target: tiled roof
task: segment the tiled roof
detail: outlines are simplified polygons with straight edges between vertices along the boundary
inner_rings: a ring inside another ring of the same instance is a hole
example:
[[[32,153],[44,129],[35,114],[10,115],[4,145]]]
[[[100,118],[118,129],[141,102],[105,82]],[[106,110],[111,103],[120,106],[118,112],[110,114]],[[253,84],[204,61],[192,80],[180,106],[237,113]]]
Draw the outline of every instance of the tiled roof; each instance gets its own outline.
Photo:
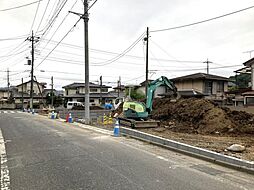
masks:
[[[34,83],[38,83],[39,85],[46,86],[47,83],[43,82],[40,83],[34,80],[33,81]],[[23,83],[24,84],[23,85],[31,82],[31,80],[28,81]],[[22,84],[18,84],[20,85],[17,85],[17,87],[22,85]]]
[[[1,89],[0,87],[0,92],[7,92],[8,91],[8,87],[2,87]]]
[[[249,67],[253,64],[254,64],[254,58],[251,59],[243,63],[243,65]]]
[[[74,83],[61,87],[64,88],[69,88],[70,90],[70,88],[85,87],[85,83],[75,83],[74,81]],[[89,85],[90,88],[100,88],[100,85],[96,84],[90,82]],[[102,88],[111,88],[111,86],[102,85]]]
[[[106,98],[115,98],[115,96],[109,93],[102,93],[100,96],[100,93],[90,93],[89,96],[91,98],[101,98],[99,97]],[[67,98],[78,98],[85,97],[85,94],[81,93],[79,94],[72,94],[64,96]]]
[[[200,79],[215,80],[229,81],[229,79],[225,77],[214,75],[202,73],[197,73],[193,74],[184,76],[171,79],[170,80],[174,82],[188,80],[193,79],[191,80]]]

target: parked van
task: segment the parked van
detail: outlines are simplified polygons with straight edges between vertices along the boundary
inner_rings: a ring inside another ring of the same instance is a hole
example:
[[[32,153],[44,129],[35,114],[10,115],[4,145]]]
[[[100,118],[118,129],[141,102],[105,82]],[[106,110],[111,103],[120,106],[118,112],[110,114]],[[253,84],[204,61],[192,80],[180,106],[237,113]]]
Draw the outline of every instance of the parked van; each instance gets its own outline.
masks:
[[[67,104],[67,109],[73,109],[75,107],[84,107],[83,103],[75,101],[68,101]]]

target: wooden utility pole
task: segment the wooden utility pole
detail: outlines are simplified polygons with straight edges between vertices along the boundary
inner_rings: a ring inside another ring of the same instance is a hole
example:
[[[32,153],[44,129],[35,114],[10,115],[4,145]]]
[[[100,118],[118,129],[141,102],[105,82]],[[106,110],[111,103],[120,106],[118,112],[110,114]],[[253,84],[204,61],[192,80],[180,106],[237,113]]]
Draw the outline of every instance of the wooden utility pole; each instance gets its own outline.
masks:
[[[51,106],[53,109],[53,101],[54,97],[53,90],[53,75],[51,78]]]
[[[145,42],[146,40],[146,75],[145,88],[145,92],[146,98],[147,100],[147,96],[148,84],[148,60],[149,56],[148,53],[148,49],[149,45],[148,47],[149,43],[149,27],[147,27],[146,36],[144,39]]]

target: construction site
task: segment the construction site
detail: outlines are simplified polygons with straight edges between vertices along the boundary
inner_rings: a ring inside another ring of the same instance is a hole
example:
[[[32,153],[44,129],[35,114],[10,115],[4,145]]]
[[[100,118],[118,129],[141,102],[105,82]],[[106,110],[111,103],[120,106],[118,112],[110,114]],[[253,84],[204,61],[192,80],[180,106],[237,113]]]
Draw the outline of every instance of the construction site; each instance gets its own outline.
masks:
[[[152,119],[159,121],[159,126],[154,128],[138,128],[138,130],[158,136],[206,149],[220,153],[251,161],[254,161],[254,141],[253,137],[254,131],[254,115],[243,111],[235,111],[225,107],[221,107],[212,101],[204,99],[191,98],[189,99],[180,99],[173,103],[170,99],[161,99],[159,98],[154,100],[153,105],[153,110],[151,116]],[[247,148],[243,151],[236,152],[227,150],[227,148],[234,144],[239,144]]]

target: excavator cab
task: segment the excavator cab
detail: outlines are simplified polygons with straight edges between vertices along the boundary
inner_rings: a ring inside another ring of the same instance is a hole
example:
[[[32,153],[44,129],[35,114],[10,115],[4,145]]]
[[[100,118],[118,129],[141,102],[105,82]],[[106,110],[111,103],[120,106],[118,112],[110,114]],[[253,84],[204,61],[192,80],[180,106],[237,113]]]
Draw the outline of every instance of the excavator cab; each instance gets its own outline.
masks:
[[[123,106],[124,116],[126,118],[128,118],[138,120],[146,120],[148,117],[148,112],[146,111],[146,107],[144,103],[140,102],[124,102]]]

